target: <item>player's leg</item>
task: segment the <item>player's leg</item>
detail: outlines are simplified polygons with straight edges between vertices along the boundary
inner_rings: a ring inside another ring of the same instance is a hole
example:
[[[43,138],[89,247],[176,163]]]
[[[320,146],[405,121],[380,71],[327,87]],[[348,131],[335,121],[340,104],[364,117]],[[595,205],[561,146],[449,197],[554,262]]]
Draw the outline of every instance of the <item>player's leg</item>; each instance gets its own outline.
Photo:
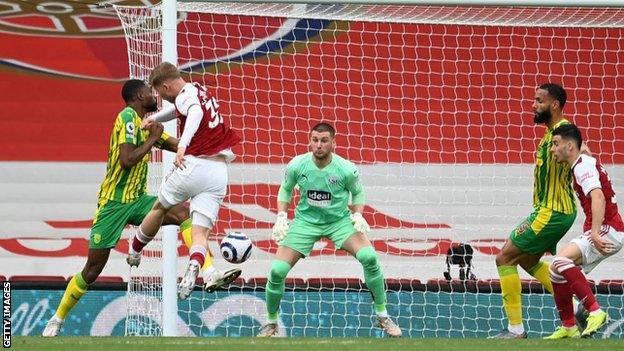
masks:
[[[614,254],[621,249],[624,235],[614,230],[609,225],[603,225],[601,229],[601,235],[611,242],[615,244],[616,250],[608,255],[604,255],[597,251],[591,242],[589,232],[587,232],[577,238],[573,239],[554,259],[551,269],[553,278],[561,281],[570,294],[574,294],[582,303],[585,310],[589,312],[587,319],[587,324],[581,335],[583,337],[588,337],[592,335],[606,324],[608,315],[600,307],[594,295],[583,271],[587,274],[593,270],[600,262]],[[561,310],[559,310],[564,327],[571,324],[569,307],[566,304],[563,316]]]
[[[289,272],[300,259],[307,256],[311,253],[314,243],[320,238],[322,230],[317,226],[309,225],[299,220],[295,217],[288,230],[287,235],[280,243],[275,257],[272,262],[265,289],[265,293],[267,309],[267,323],[263,325],[257,336],[260,337],[269,337],[277,335],[278,331],[279,309],[280,303],[285,290],[285,280]]]
[[[101,206],[95,214],[90,236],[89,248],[87,260],[81,272],[73,276],[69,283],[54,315],[48,322],[43,332],[42,336],[56,336],[70,311],[78,302],[88,289],[89,285],[95,281],[105,266],[108,260],[111,248],[115,247],[121,235],[123,229],[130,215],[130,210],[131,204],[123,204],[115,202],[110,202]]]
[[[553,287],[550,278],[549,264],[543,261],[539,260],[542,252],[549,252],[554,255],[556,251],[557,244],[570,229],[574,222],[576,214],[565,214],[544,209],[540,209],[537,218],[532,222],[531,226],[532,232],[539,236],[532,244],[531,242],[532,253],[538,253],[538,255],[532,255],[524,259],[519,263],[523,269],[538,280],[549,293],[553,294]]]
[[[203,266],[204,291],[211,292],[234,281],[242,273],[239,268],[222,271],[213,267],[212,262],[208,249],[208,237],[218,218],[219,209],[227,191],[227,166],[225,162],[190,157],[188,166],[193,167],[185,179],[184,186],[186,192],[191,196],[190,207],[192,222],[190,253],[189,265],[186,274],[179,286],[178,292],[181,299],[187,298],[195,284],[195,279]]]
[[[508,328],[495,336],[497,338],[525,338],[526,336],[522,322],[521,287],[521,281],[517,269],[518,261],[527,254],[521,250],[508,238],[501,250],[496,257],[496,262],[501,288],[501,293],[503,301],[503,306],[508,319]],[[523,227],[522,223],[517,229]]]
[[[349,218],[338,222],[329,229],[330,237],[336,246],[348,252],[360,262],[363,268],[365,282],[373,297],[374,307],[377,317],[379,326],[384,330],[392,337],[400,337],[402,334],[401,329],[389,318],[386,306],[387,301],[384,276],[379,263],[378,256],[370,241],[363,233],[356,232]]]
[[[126,260],[130,266],[138,266],[140,263],[142,249],[156,236],[148,236],[140,229],[140,225],[150,212],[157,202],[157,198],[153,196],[145,195],[136,200],[132,209],[132,213],[128,223],[139,226],[137,232],[130,242],[130,246],[129,253]],[[189,217],[189,210],[186,202],[172,206],[164,215],[162,225],[178,225],[183,237],[190,234],[191,228],[191,221]]]

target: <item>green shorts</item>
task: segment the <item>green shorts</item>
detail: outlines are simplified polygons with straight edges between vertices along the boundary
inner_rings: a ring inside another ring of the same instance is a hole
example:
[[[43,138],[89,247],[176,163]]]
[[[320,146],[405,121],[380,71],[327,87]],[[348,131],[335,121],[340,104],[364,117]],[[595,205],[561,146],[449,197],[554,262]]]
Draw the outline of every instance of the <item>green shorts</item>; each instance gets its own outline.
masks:
[[[315,243],[323,237],[328,237],[334,244],[336,248],[341,248],[345,241],[356,232],[350,217],[346,217],[333,223],[320,225],[309,223],[299,220],[295,217],[289,228],[286,238],[280,242],[280,246],[286,246],[300,253],[304,256],[309,256]]]
[[[89,249],[103,249],[115,247],[121,236],[123,230],[127,224],[139,225],[151,209],[157,198],[149,195],[143,195],[133,201],[128,203],[123,203],[115,201],[110,201],[99,207],[95,214],[90,236],[89,245]]]
[[[512,231],[509,238],[515,246],[524,252],[531,254],[541,254],[549,251],[553,256],[556,252],[556,245],[567,232],[573,224],[576,216],[576,212],[569,214],[560,213],[547,208],[542,207],[535,210],[521,223]]]

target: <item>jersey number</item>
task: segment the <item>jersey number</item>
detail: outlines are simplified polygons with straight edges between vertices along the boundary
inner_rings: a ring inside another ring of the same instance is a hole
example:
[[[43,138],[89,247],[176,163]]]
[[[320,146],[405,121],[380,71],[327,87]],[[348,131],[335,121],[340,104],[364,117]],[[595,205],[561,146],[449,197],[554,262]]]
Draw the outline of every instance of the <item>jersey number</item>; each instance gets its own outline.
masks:
[[[208,98],[205,90],[200,90],[199,94],[201,99],[201,103],[206,111],[210,112],[211,117],[208,125],[210,129],[214,128],[223,123],[223,118],[219,112],[219,105],[215,97]]]

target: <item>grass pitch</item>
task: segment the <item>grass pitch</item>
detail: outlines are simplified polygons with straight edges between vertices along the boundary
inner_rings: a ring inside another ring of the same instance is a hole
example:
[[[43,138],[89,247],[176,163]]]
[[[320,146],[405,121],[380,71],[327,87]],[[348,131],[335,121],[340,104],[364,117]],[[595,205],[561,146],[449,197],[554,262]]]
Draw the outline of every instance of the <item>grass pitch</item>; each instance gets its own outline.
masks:
[[[296,350],[309,351],[354,351],[358,350],[383,351],[401,351],[405,350],[434,351],[460,350],[465,351],[486,351],[490,350],[503,351],[545,351],[598,350],[602,351],[613,350],[624,350],[624,341],[612,339],[580,339],[555,341],[535,339],[517,340],[467,339],[406,339],[340,338],[277,338],[269,339],[247,338],[183,338],[91,337],[61,337],[53,338],[31,337],[13,337],[11,350],[43,351],[102,351],[106,350],[121,351],[157,351],[162,350],[171,351],[184,350],[213,351],[224,350],[291,351]]]

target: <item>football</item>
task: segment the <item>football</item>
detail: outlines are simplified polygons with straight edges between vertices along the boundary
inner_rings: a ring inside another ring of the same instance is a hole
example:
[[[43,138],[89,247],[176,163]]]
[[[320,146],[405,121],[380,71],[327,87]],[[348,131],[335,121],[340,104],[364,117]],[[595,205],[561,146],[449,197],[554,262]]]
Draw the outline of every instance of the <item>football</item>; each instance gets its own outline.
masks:
[[[231,232],[220,242],[220,250],[222,255],[225,260],[231,263],[237,264],[245,262],[249,258],[251,254],[253,244],[251,240],[244,233],[238,232]]]

